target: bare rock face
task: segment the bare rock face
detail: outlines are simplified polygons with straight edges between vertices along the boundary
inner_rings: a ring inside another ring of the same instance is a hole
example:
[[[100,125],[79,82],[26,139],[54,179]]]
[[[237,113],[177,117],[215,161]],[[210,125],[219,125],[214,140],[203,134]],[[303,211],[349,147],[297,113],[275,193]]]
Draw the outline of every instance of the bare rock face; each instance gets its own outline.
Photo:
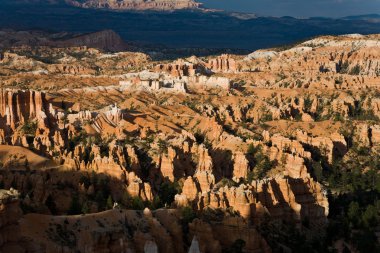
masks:
[[[378,125],[368,126],[370,125],[363,123],[361,123],[356,125],[354,139],[358,142],[360,146],[365,147],[365,146],[374,147],[378,147],[380,143],[380,126]]]
[[[288,154],[286,154],[286,163],[285,167],[286,171],[290,177],[295,178],[303,178],[308,177],[308,174],[307,169],[304,163],[304,159],[300,157],[294,155]]]
[[[174,181],[175,177],[174,176],[174,160],[176,157],[176,152],[173,148],[169,147],[168,149],[168,153],[166,155],[162,155],[161,158],[161,167],[160,169],[164,177],[169,179],[170,181]]]
[[[195,200],[198,195],[198,191],[197,186],[192,177],[189,177],[185,180],[181,195],[176,195],[176,201],[178,206],[187,206],[191,201]]]
[[[363,146],[370,146],[371,141],[370,134],[370,128],[367,124],[363,123],[365,124],[359,124],[356,126],[355,133],[356,131],[355,137],[358,143]]]
[[[371,142],[373,146],[378,146],[380,143],[380,126],[378,125],[374,125],[373,127],[372,125],[370,129],[371,133]]]
[[[140,0],[136,1],[128,0],[117,1],[103,0],[88,0],[84,1],[70,0],[66,0],[66,2],[72,5],[85,8],[100,8],[120,10],[164,10],[166,11],[180,9],[192,9],[200,7],[200,3],[198,3],[193,0],[158,0],[146,1]]]
[[[95,74],[95,71],[88,69],[83,66],[72,64],[71,65],[67,64],[54,64],[56,65],[51,65],[47,67],[47,70],[51,73],[57,73],[74,74]],[[96,46],[95,44],[94,47]]]
[[[64,145],[64,140],[60,136],[59,129],[56,128],[56,113],[51,104],[47,102],[45,93],[37,91],[27,90],[22,90],[0,89],[0,127],[1,131],[0,140],[2,144],[8,144],[28,147],[33,144],[35,149],[42,152],[48,152],[54,149],[53,143],[54,139]]]
[[[66,47],[81,47],[85,46],[91,48],[95,48],[107,51],[113,52],[126,50],[128,46],[118,34],[111,30],[106,30],[93,33],[82,35],[69,39],[61,41],[56,42],[57,46]]]
[[[37,91],[6,90],[2,89],[0,92],[0,114],[1,120],[0,126],[4,128],[7,126],[13,130],[27,121],[36,119],[39,123],[40,122],[44,123],[51,114],[50,107],[45,98],[45,94]]]
[[[331,138],[325,137],[312,137],[308,136],[305,132],[299,131],[297,131],[297,138],[300,142],[308,144],[312,146],[321,150],[322,155],[324,155],[328,160],[331,163],[333,159],[333,154],[334,148],[336,145],[340,146],[340,150],[344,153],[345,152],[344,147],[346,144],[343,136],[336,134],[334,135],[334,139],[338,141],[334,142]]]
[[[270,133],[263,133],[264,139],[267,139],[271,141],[273,146],[279,149],[280,153],[285,152],[289,152],[293,154],[296,154],[301,157],[306,158],[311,158],[311,156],[310,152],[305,151],[305,150],[300,142],[284,137],[278,134],[275,134],[271,137],[267,135]],[[277,157],[270,157],[274,159]],[[274,156],[278,156],[277,154]]]
[[[169,74],[174,77],[182,77],[186,76],[190,77],[194,76],[199,73],[203,73],[204,71],[203,65],[197,63],[193,63],[182,60],[178,60],[174,62],[166,64],[159,64],[155,66],[154,71],[157,72],[163,72]]]
[[[279,217],[292,220],[301,221],[303,217],[308,217],[317,224],[326,224],[328,212],[329,213],[327,195],[321,190],[321,185],[310,178],[298,179],[294,179],[278,178],[259,184],[258,189],[259,194],[258,195],[259,200],[267,209],[272,216]]]
[[[198,163],[198,171],[212,171],[213,169],[213,162],[208,150],[208,149],[202,145],[198,147],[199,162]]]
[[[244,154],[245,153],[240,152],[238,153],[236,153],[233,159],[234,161],[233,177],[235,181],[239,181],[240,178],[246,178],[248,175],[249,167],[249,163],[247,159]]]
[[[202,192],[206,193],[210,190],[211,190],[215,183],[215,178],[211,171],[197,171],[195,175],[197,181],[200,187],[201,191]]]
[[[222,72],[227,73],[231,72],[233,73],[237,71],[237,64],[235,60],[228,55],[226,54],[225,54],[216,58],[209,60],[208,64],[206,64],[207,67],[214,72]]]
[[[198,189],[196,185],[190,177],[185,181],[182,193],[175,198],[177,206],[191,206],[194,204],[201,210],[209,208],[213,209],[218,208],[232,208],[236,211],[247,221],[253,220],[259,222],[262,218],[264,212],[274,217],[290,221],[300,222],[303,218],[307,217],[321,225],[326,224],[328,212],[328,202],[326,194],[319,183],[315,182],[307,173],[301,157],[302,164],[296,165],[294,161],[290,165],[294,171],[294,177],[271,178],[260,181],[255,181],[250,185],[246,185],[242,184],[238,187],[230,186],[226,186],[218,188],[218,186],[213,187],[207,179],[207,174],[203,179],[199,180],[200,188]],[[295,159],[294,156],[288,159]],[[300,167],[302,170],[295,170]]]

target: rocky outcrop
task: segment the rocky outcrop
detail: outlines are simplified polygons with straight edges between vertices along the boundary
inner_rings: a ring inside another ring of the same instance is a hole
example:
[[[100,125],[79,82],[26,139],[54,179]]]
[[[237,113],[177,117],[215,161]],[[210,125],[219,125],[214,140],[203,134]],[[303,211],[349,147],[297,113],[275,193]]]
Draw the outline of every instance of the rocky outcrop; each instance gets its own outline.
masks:
[[[4,129],[9,128],[12,130],[14,130],[19,126],[23,124],[28,121],[37,120],[39,124],[43,126],[48,124],[55,112],[46,100],[44,93],[36,91],[30,91],[12,90],[2,89],[0,92],[0,127]]]
[[[372,147],[376,148],[379,146],[380,142],[380,127],[379,125],[375,125],[369,126],[370,125],[364,123],[360,123],[355,126],[354,133],[354,140],[358,143],[360,147]]]
[[[59,73],[64,74],[81,75],[86,75],[93,74],[97,73],[93,70],[80,65],[70,64],[56,64],[54,65],[50,65],[47,67],[47,71],[49,71],[49,73]]]
[[[164,72],[171,75],[171,76],[178,77],[190,76],[194,76],[197,74],[202,73],[204,72],[203,65],[195,63],[188,62],[183,60],[178,60],[174,62],[166,64],[160,64],[155,66],[154,69],[155,72]]]
[[[213,59],[210,59],[206,65],[211,71],[216,72],[228,73],[231,72],[233,73],[237,71],[237,62],[229,55],[225,54]]]
[[[309,177],[306,174],[303,178],[299,177],[295,178],[289,177],[275,178],[271,178],[261,181],[255,181],[250,185],[241,185],[238,187],[225,186],[220,188],[215,187],[212,191],[204,189],[200,192],[190,178],[186,180],[182,194],[176,196],[176,203],[180,206],[197,203],[198,208],[202,209],[207,208],[232,208],[248,221],[253,220],[259,222],[263,213],[267,213],[274,217],[290,221],[301,222],[306,216],[320,225],[326,224],[328,212],[328,202],[326,194],[321,185]]]
[[[306,132],[301,131],[297,131],[296,136],[297,134],[297,140],[301,142],[302,143],[309,145],[320,151],[322,155],[326,157],[330,163],[333,161],[334,156],[334,152],[337,154],[344,155],[347,151],[347,145],[345,140],[343,136],[338,133],[334,133],[331,137],[332,138],[326,137],[314,137],[308,136]]]
[[[175,160],[177,155],[175,150],[169,146],[167,155],[162,155],[161,158],[161,163],[160,170],[164,178],[168,178],[169,180],[173,182],[175,178],[174,171],[174,160]]]
[[[266,133],[263,134],[264,138],[265,140],[265,138],[271,141],[273,147],[277,147],[280,151],[289,153],[294,154],[296,154],[301,157],[306,158],[311,158],[311,156],[310,152],[305,151],[305,150],[301,143],[295,140],[292,140],[288,138],[284,137],[279,134],[275,134],[271,137],[267,136],[267,137],[264,136],[270,134],[266,132]],[[272,159],[277,159],[275,158],[281,159],[281,155],[275,154],[275,156],[271,156]]]
[[[247,178],[249,170],[249,163],[247,159],[244,154],[245,153],[239,152],[238,154],[237,152],[233,158],[234,162],[233,175],[233,179],[238,182],[241,179]]]
[[[321,188],[321,185],[310,178],[301,179],[279,178],[264,182],[258,185],[258,198],[265,208],[266,207],[271,215],[283,217],[286,216],[291,219],[294,218],[300,222],[304,217],[308,217],[317,223],[323,224],[327,222],[328,208],[328,202],[326,194]],[[288,207],[283,209],[284,202]],[[262,189],[262,193],[260,193],[260,189]]]
[[[63,40],[56,42],[56,45],[62,47],[81,47],[85,46],[89,48],[95,48],[107,51],[115,52],[124,51],[128,48],[127,44],[118,34],[111,30],[106,30],[97,32],[81,35],[65,40]]]
[[[285,166],[286,174],[293,178],[304,178],[309,177],[307,169],[305,165],[305,163],[304,159],[295,155],[290,154],[286,154],[286,161]]]

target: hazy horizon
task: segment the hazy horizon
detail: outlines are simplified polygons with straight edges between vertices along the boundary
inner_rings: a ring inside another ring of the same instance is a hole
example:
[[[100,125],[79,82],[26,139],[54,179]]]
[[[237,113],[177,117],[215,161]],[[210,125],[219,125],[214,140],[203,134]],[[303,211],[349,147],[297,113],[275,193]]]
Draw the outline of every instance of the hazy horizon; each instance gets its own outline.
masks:
[[[376,14],[380,14],[380,0],[316,0],[312,1],[298,0],[233,0],[235,1],[227,0],[198,0],[204,4],[204,6],[210,8],[222,9],[227,11],[250,12],[265,16],[280,16],[309,17],[315,17],[319,16],[324,17],[342,17],[354,15]]]

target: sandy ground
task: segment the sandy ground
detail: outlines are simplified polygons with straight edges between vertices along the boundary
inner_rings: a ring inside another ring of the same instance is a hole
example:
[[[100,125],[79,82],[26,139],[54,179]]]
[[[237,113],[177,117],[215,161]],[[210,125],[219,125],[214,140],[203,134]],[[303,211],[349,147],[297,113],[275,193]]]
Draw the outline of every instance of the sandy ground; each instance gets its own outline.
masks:
[[[25,161],[27,161],[28,166],[34,169],[47,169],[51,168],[56,167],[56,163],[47,158],[41,156],[23,147],[15,146],[4,145],[0,145],[0,162],[4,165],[11,163],[15,164],[18,169],[26,166],[19,166],[21,165],[25,165]]]

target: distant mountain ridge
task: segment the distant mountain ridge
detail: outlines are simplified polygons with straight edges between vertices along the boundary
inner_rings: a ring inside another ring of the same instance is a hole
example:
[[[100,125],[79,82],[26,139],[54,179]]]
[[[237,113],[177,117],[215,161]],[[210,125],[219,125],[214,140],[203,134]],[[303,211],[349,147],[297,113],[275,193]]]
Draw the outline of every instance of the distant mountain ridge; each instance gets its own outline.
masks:
[[[54,4],[65,4],[77,7],[84,8],[93,9],[97,9],[124,10],[149,10],[166,11],[186,9],[198,9],[202,4],[193,0],[13,0],[13,2],[24,3]],[[10,0],[3,0],[6,2],[10,2]]]
[[[375,23],[380,23],[380,14],[367,14],[367,15],[349,16],[343,18],[341,19],[355,21],[359,21],[357,20],[365,21]]]
[[[111,30],[105,30],[89,33],[79,33],[81,34],[64,32],[56,33],[52,33],[41,31],[22,31],[4,30],[0,30],[0,50],[13,47],[21,47],[26,45],[31,47],[40,46],[59,47],[63,48],[70,47],[81,47],[85,46],[90,48],[94,48],[109,52],[129,51],[134,49],[134,47],[126,43],[118,34]]]
[[[319,35],[366,34],[380,33],[380,26],[373,15],[369,18],[310,18],[300,19],[289,17],[265,17],[247,14],[218,11],[193,11],[194,9],[184,9],[169,11],[146,10],[142,11],[106,11],[95,8],[80,8],[57,1],[49,0],[56,4],[47,4],[47,0],[30,3],[23,3],[18,0],[1,0],[0,15],[0,29],[12,29],[18,31],[40,30],[55,33],[66,32],[76,34],[88,34],[99,31],[113,30],[125,41],[130,45],[153,45],[152,50],[159,45],[171,48],[233,49],[252,51],[261,48],[268,48],[296,42]],[[89,0],[83,0],[82,4]]]
[[[55,43],[56,46],[65,47],[80,46],[84,46],[101,49],[107,51],[122,51],[128,49],[127,43],[123,41],[123,40],[118,34],[111,30],[103,30],[105,31],[94,32],[96,33],[83,34],[75,37],[60,41]]]
[[[199,8],[201,4],[192,0],[121,0],[117,1],[109,0],[80,0],[82,1],[74,0],[66,0],[67,3],[77,7],[88,8],[106,9],[121,10],[166,10],[189,9],[194,9]]]
[[[378,18],[378,19],[380,18],[380,14],[368,14],[367,15],[363,15],[347,16],[342,18],[345,19],[356,20],[360,19],[358,20],[367,19]]]

